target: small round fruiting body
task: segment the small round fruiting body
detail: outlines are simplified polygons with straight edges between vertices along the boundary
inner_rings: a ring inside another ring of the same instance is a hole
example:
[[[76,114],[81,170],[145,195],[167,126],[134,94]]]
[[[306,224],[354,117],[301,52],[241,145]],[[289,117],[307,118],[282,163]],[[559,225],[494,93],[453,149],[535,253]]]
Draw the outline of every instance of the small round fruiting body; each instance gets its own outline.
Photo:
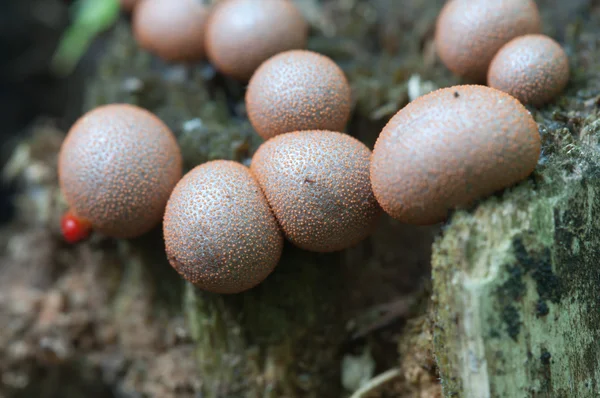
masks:
[[[128,238],[140,235],[155,227],[161,220],[165,205],[172,190],[182,174],[182,159],[179,147],[174,136],[166,125],[150,112],[136,106],[125,104],[112,104],[95,108],[84,115],[72,126],[60,150],[58,167],[60,186],[68,204],[77,216],[90,222],[94,229],[106,235],[119,238]]]
[[[197,0],[144,0],[135,7],[133,14],[132,25],[135,38],[140,46],[168,62],[187,62],[202,59],[205,55],[205,33],[209,12],[207,7]]]
[[[206,43],[207,55],[212,64],[222,73],[239,80],[248,80],[260,64],[275,54],[288,50],[305,48],[308,37],[308,25],[301,13],[290,0],[227,0],[217,4],[211,13],[206,27]]]
[[[343,131],[351,113],[351,88],[341,68],[331,59],[315,52],[303,50],[292,50],[275,55],[261,65],[250,79],[245,99],[249,119],[253,127],[262,138],[268,139],[280,134],[296,131],[309,130],[320,130]]]
[[[61,230],[64,238],[67,242],[72,244],[81,241],[85,239],[90,235],[92,228],[91,223],[87,220],[81,218],[74,214],[72,210],[68,210],[61,219]]]
[[[175,188],[169,200],[165,211],[163,227],[167,256],[172,266],[186,279],[202,289],[216,293],[237,293],[251,288],[263,281],[277,265],[283,248],[283,237],[275,218],[258,184],[245,166],[232,161],[216,160],[198,166],[185,175]]]
[[[379,203],[388,214],[401,222],[426,225],[444,221],[451,209],[470,205],[476,200],[510,186],[527,177],[536,167],[540,153],[540,138],[537,125],[528,111],[518,100],[503,92],[483,86],[466,85],[441,89],[416,99],[391,118],[376,141],[371,162],[371,179],[374,193]]]
[[[541,18],[534,0],[449,0],[443,8],[437,19],[435,38],[437,52],[443,63],[455,74],[477,83],[485,82],[488,68],[493,57],[501,47],[515,37],[541,31]]]
[[[514,39],[501,48],[492,61],[488,73],[488,85],[512,95],[523,103],[539,106],[551,101],[562,92],[568,83],[570,71],[568,58],[564,50],[556,41],[545,35],[536,34],[522,36]]]
[[[371,151],[362,143],[349,135],[328,131],[303,131],[279,135],[263,143],[253,157],[250,168],[260,185],[286,237],[295,245],[306,250],[318,252],[328,252],[341,250],[350,247],[367,237],[372,230],[381,212],[373,194],[369,178],[369,166]]]

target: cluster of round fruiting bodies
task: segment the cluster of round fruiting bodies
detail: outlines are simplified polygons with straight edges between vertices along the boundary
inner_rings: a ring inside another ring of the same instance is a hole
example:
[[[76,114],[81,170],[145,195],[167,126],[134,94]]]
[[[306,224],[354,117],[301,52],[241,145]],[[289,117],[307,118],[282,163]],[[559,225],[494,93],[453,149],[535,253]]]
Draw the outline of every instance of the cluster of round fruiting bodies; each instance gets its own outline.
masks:
[[[305,48],[308,36],[308,24],[291,0],[231,0],[219,1],[209,6],[198,0],[120,0],[125,9],[132,11],[132,25],[135,38],[140,46],[168,62],[195,62],[206,57],[217,70],[226,75],[244,81],[249,79],[259,65],[271,56],[287,50]]]
[[[109,236],[124,238],[142,235],[165,218],[163,225],[167,256],[172,266],[187,279],[208,291],[231,293],[248,289],[263,280],[277,264],[282,250],[284,236],[301,248],[319,252],[338,251],[353,245],[368,236],[382,212],[373,194],[369,175],[371,151],[361,142],[346,134],[324,130],[298,131],[280,134],[263,143],[253,157],[250,168],[232,161],[213,161],[197,166],[181,178],[182,168],[181,154],[173,135],[161,121],[147,111],[132,105],[115,104],[99,107],[82,116],[69,131],[59,154],[59,174],[62,191],[70,207],[66,220],[86,227],[86,231],[91,227]],[[69,229],[64,231],[67,238],[82,238]]]
[[[112,237],[133,237],[144,233],[162,221],[168,262],[185,278],[205,290],[224,294],[245,291],[264,280],[278,263],[285,238],[302,249],[320,252],[338,251],[356,244],[371,233],[382,211],[402,222],[423,225],[444,221],[451,210],[471,205],[477,200],[523,180],[536,168],[541,148],[537,124],[520,101],[506,92],[481,85],[462,85],[441,89],[414,100],[392,117],[382,131],[372,152],[361,142],[343,132],[351,111],[351,90],[343,71],[329,58],[307,50],[287,50],[271,56],[254,69],[245,97],[250,123],[265,140],[254,155],[249,168],[233,161],[217,160],[197,166],[182,177],[181,152],[170,130],[155,115],[132,105],[115,104],[99,107],[82,116],[72,127],[62,147],[59,159],[60,184],[70,208],[62,225],[66,238],[76,241],[92,228]],[[232,6],[246,0],[227,0],[221,4]],[[266,4],[285,0],[264,0]]]
[[[491,87],[504,91],[524,103],[539,106],[552,100],[563,91],[569,80],[569,63],[566,53],[558,43],[547,36],[540,34],[542,26],[539,12],[534,0],[449,0],[438,17],[435,40],[437,51],[443,63],[455,74],[475,83],[486,83]]]

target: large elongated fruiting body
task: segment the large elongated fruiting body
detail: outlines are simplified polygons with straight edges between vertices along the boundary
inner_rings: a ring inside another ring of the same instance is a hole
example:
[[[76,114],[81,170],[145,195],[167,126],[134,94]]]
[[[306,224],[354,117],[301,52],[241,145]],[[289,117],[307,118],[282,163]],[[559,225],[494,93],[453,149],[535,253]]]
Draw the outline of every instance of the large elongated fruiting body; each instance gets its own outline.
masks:
[[[301,50],[291,50],[273,56],[259,67],[250,80],[245,97],[249,120],[261,138],[268,139],[283,133],[306,130],[321,130],[342,131],[345,127],[351,112],[351,89],[343,71],[334,61],[323,55],[311,51]]]
[[[232,161],[216,160],[198,166],[185,175],[175,188],[168,202],[164,217],[163,229],[167,256],[172,266],[186,279],[202,289],[217,293],[237,293],[251,288],[263,281],[277,265],[282,251],[283,237],[275,218],[258,184],[245,166]]]
[[[449,211],[454,208],[468,205],[481,198],[512,185],[528,176],[535,168],[539,158],[541,144],[537,125],[528,111],[518,100],[503,92],[483,86],[466,85],[441,89],[417,99],[398,112],[383,129],[375,145],[371,163],[371,179],[375,196],[385,211],[399,221],[415,224],[432,224],[445,220]]]
[[[568,58],[565,52],[559,44],[548,36],[536,34],[522,36],[514,39],[501,48],[492,61],[488,73],[488,85],[512,95],[523,103],[539,106],[552,100],[562,92],[568,83],[570,71]]]
[[[288,50],[305,48],[308,36],[308,24],[301,13],[291,0],[228,0],[217,3],[214,7],[208,21],[206,31],[206,45],[207,55],[212,64],[222,73],[240,80],[248,80],[260,64],[275,54]]]
[[[142,0],[133,10],[132,26],[135,38],[140,46],[166,61],[173,62],[184,62],[195,61],[203,58],[205,54],[205,45],[204,45],[206,25],[209,14],[208,7],[197,0]]]
[[[437,21],[435,39],[437,51],[443,63],[455,74],[476,83],[484,83],[489,65],[497,51],[505,44],[515,37],[541,31],[541,18],[534,0],[449,0],[441,11]]]
[[[58,171],[61,189],[70,207],[78,217],[91,223],[93,228],[109,236],[121,238],[135,237],[148,231],[160,222],[169,195],[182,174],[182,158],[177,141],[167,126],[150,112],[136,106],[124,104],[113,104],[99,107],[83,115],[71,128],[60,150]]]
[[[369,166],[371,151],[362,143],[349,135],[328,131],[303,131],[279,135],[263,143],[254,155],[251,165],[251,171],[257,179],[287,238],[293,243],[303,249],[319,252],[328,252],[340,250],[350,247],[362,240],[370,234],[381,212],[373,194],[369,178]]]

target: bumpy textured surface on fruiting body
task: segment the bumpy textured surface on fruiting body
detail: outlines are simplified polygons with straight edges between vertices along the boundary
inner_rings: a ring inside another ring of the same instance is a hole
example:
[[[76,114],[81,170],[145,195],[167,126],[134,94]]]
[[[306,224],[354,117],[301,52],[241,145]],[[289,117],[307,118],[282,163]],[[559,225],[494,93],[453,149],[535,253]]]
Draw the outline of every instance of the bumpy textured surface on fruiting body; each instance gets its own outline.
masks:
[[[327,131],[303,131],[279,135],[263,143],[253,157],[250,169],[258,181],[273,211],[287,238],[297,246],[306,250],[321,252],[328,252],[340,250],[350,247],[367,237],[372,230],[381,212],[373,194],[369,177],[370,150],[362,143],[349,135]]]
[[[522,36],[514,39],[501,48],[492,61],[488,73],[488,85],[512,95],[523,103],[540,106],[556,98],[565,88],[569,80],[570,71],[568,57],[559,43],[545,35],[536,34]]]
[[[169,195],[182,174],[182,157],[175,138],[167,126],[153,114],[136,106],[124,104],[112,104],[99,107],[85,114],[72,126],[60,150],[58,170],[61,189],[71,209],[80,217],[90,222],[95,229],[109,236],[123,238],[138,236],[150,230],[160,222]]]
[[[291,0],[227,0],[216,4],[209,18],[206,30],[206,43],[207,55],[212,64],[222,73],[240,80],[248,80],[260,64],[275,54],[288,50],[305,48],[308,36],[308,25],[303,16]]]
[[[251,288],[263,281],[277,265],[283,248],[283,237],[276,220],[259,186],[246,167],[233,161],[217,160],[198,166],[185,175],[175,188],[167,204],[163,226],[167,256],[172,266],[186,279],[202,289],[216,293],[237,293]]]
[[[262,138],[267,139],[283,133],[305,130],[321,130],[342,131],[345,127],[351,112],[351,89],[343,71],[334,61],[323,55],[311,51],[301,50],[292,50],[275,55],[261,65],[253,75],[249,83],[245,98],[248,116],[253,127]]]
[[[535,169],[540,153],[540,137],[537,125],[528,111],[519,101],[505,93],[485,86],[466,85],[441,89],[417,99],[398,112],[383,129],[375,145],[371,162],[371,179],[374,193],[379,203],[388,214],[399,221],[415,224],[432,224],[445,220],[451,209],[472,204],[476,200],[512,185],[527,177]]]
[[[526,34],[537,33],[541,32],[541,18],[534,0],[450,0],[445,5],[438,17],[435,36],[436,49],[443,63],[455,74],[477,83],[484,83],[490,62],[499,49],[513,38]]]
[[[199,1],[195,0],[144,0],[137,5],[133,12],[132,25],[135,38],[140,46],[168,62],[175,62],[194,61],[205,57],[205,31],[209,13],[208,8]]]

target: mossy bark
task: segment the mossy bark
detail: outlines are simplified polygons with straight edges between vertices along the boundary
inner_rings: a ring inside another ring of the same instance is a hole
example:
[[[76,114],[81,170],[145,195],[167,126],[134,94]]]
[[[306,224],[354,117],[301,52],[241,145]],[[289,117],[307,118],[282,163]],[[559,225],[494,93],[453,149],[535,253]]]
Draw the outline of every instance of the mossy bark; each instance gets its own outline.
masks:
[[[453,216],[434,246],[434,303],[422,303],[418,316],[401,333],[406,304],[420,295],[414,293],[428,269],[432,237],[439,229],[404,226],[385,217],[373,236],[353,249],[326,255],[305,252],[286,244],[281,264],[265,282],[246,293],[228,296],[205,293],[184,282],[165,260],[160,229],[133,241],[115,241],[97,236],[74,248],[61,243],[58,227],[63,208],[56,178],[56,154],[64,134],[56,131],[40,132],[15,152],[16,180],[22,182],[18,220],[0,232],[0,310],[1,323],[12,327],[0,329],[0,396],[6,387],[12,396],[34,396],[89,397],[114,395],[124,397],[347,397],[341,385],[344,357],[371,349],[378,373],[396,366],[400,376],[387,386],[392,397],[438,397],[435,371],[429,357],[430,331],[446,397],[585,397],[598,395],[600,317],[597,310],[599,233],[597,195],[600,183],[597,153],[599,128],[597,111],[600,67],[596,28],[600,22],[589,0],[539,0],[547,31],[567,46],[574,70],[568,92],[554,104],[534,113],[544,140],[544,152],[535,175],[519,186]],[[308,48],[328,54],[346,70],[357,104],[347,131],[371,146],[386,120],[413,96],[458,82],[436,59],[432,42],[433,24],[443,0],[407,0],[399,8],[397,0],[324,1],[298,0],[314,29]],[[181,144],[187,168],[218,157],[247,163],[260,142],[243,112],[244,85],[219,76],[206,63],[190,67],[166,65],[139,49],[131,37],[129,25],[123,21],[108,37],[108,45],[85,92],[84,110],[106,103],[128,101],[152,110],[172,128]],[[432,308],[430,323],[425,308]]]
[[[196,344],[196,355],[199,366],[199,374],[203,375],[203,394],[207,397],[231,397],[340,396],[339,371],[336,352],[345,335],[345,317],[347,313],[339,308],[343,306],[341,284],[336,276],[340,259],[338,254],[317,256],[286,246],[286,252],[278,270],[256,288],[242,294],[227,296],[211,294],[200,291],[190,284],[186,284],[184,296],[184,309],[191,332]]]
[[[528,398],[596,397],[600,395],[600,316],[598,300],[600,293],[600,171],[598,94],[600,87],[597,77],[600,72],[596,26],[600,18],[597,7],[590,1],[558,2],[551,0],[537,2],[544,17],[544,31],[556,38],[565,46],[571,65],[571,79],[567,90],[553,103],[538,109],[529,108],[538,123],[543,143],[538,168],[527,181],[483,201],[473,208],[455,213],[433,246],[432,265],[433,291],[433,346],[445,397],[475,398],[500,397]]]
[[[533,179],[506,193],[501,197],[488,200],[471,213],[460,212],[454,216],[443,236],[435,243],[432,262],[435,308],[434,348],[446,397],[597,397],[600,393],[600,314],[598,304],[600,293],[600,169],[596,146],[573,141],[567,144],[559,137],[547,132],[546,145],[554,141],[558,150],[550,155]]]

